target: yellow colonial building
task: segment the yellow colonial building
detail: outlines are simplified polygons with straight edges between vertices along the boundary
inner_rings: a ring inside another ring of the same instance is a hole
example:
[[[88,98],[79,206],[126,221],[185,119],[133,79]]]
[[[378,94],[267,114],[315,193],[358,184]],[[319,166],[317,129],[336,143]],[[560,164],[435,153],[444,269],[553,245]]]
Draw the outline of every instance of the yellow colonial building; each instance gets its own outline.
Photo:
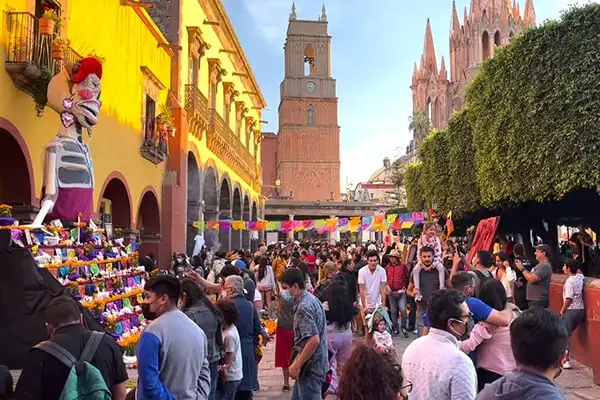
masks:
[[[262,173],[260,160],[261,112],[266,105],[255,78],[224,8],[221,0],[181,0],[168,2],[153,1],[156,7],[148,11],[175,49],[171,83],[173,96],[171,105],[177,128],[175,140],[170,142],[168,172],[171,181],[164,198],[172,207],[170,234],[163,238],[164,246],[176,249],[185,244],[188,254],[192,254],[198,232],[196,221],[233,220],[253,221],[262,215],[261,197]],[[222,229],[218,231],[207,231],[203,237],[210,248],[229,249],[251,248],[251,236],[249,231]],[[188,231],[185,240],[181,234],[183,230]]]
[[[146,10],[121,0],[0,0],[0,196],[0,202],[13,204],[15,215],[26,223],[39,205],[43,180],[44,149],[60,128],[59,114],[49,108],[44,108],[45,88],[50,77],[84,57],[94,55],[103,60],[103,70],[101,100],[102,106],[98,124],[94,127],[92,137],[85,135],[84,142],[89,145],[94,165],[94,217],[112,223],[114,227],[141,231],[145,251],[156,251],[160,232],[164,174],[166,165],[169,136],[174,134],[174,123],[167,105],[173,50]],[[55,28],[49,30],[47,20],[53,18]]]

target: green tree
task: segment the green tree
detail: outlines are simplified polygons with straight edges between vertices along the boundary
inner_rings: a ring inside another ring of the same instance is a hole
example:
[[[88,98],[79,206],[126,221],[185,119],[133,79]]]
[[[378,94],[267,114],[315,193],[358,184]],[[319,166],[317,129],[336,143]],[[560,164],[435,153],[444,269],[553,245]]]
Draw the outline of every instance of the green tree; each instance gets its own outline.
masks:
[[[423,140],[424,140],[432,129],[430,120],[428,115],[426,111],[415,111],[409,119],[409,128],[410,132],[412,132],[418,146]]]

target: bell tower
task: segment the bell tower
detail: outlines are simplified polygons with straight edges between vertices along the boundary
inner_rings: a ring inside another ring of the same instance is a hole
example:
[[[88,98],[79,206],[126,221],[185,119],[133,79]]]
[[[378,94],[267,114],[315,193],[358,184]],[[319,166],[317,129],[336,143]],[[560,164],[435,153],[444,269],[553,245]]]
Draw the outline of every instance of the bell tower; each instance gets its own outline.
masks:
[[[324,5],[317,21],[297,19],[295,5],[290,14],[286,40],[284,47],[285,63],[285,75],[280,87],[279,122],[277,164],[277,177],[280,181],[280,196],[300,201],[340,200],[340,128],[338,124],[338,99],[336,95],[336,82],[331,75],[331,38],[327,30],[327,17]]]

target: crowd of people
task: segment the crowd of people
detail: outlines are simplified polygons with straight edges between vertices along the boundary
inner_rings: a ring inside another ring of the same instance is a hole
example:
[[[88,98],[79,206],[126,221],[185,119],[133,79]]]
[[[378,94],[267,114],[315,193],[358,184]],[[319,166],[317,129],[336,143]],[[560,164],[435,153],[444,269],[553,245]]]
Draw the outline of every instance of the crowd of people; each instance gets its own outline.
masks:
[[[421,236],[409,243],[389,245],[385,250],[372,243],[362,247],[347,243],[307,242],[278,243],[260,247],[254,254],[246,251],[202,253],[189,260],[185,255],[175,255],[172,271],[156,274],[145,282],[142,315],[151,322],[137,344],[138,379],[136,389],[128,393],[124,385],[128,378],[118,345],[105,334],[92,355],[84,349],[94,335],[81,324],[80,309],[73,298],[57,297],[46,307],[46,321],[51,340],[80,361],[84,356],[99,372],[113,399],[251,399],[259,388],[258,369],[269,336],[262,322],[275,319],[275,366],[282,371],[281,391],[291,391],[292,400],[318,400],[332,393],[342,400],[443,399],[503,399],[564,398],[551,381],[569,366],[568,337],[585,319],[581,263],[576,259],[565,262],[563,271],[567,276],[560,315],[548,310],[552,251],[548,245],[539,245],[535,251],[536,262],[529,262],[521,244],[505,245],[493,253],[478,250],[469,261],[462,241],[441,240],[439,226],[428,221]],[[69,369],[41,345],[33,348],[11,399],[58,399],[69,376]],[[399,361],[393,337],[409,341],[411,334],[419,337],[410,343]],[[152,256],[142,260],[152,272]]]

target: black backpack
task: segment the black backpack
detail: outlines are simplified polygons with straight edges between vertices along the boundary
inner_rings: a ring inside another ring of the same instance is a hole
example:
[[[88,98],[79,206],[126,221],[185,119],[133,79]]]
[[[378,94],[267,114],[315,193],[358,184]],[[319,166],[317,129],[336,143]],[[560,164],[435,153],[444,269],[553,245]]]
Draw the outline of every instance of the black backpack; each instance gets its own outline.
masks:
[[[476,289],[476,296],[478,296],[481,288],[484,284],[488,281],[494,280],[494,278],[490,272],[489,275],[485,275],[485,274],[478,270],[476,270],[474,271],[477,276],[479,280],[479,284]]]

